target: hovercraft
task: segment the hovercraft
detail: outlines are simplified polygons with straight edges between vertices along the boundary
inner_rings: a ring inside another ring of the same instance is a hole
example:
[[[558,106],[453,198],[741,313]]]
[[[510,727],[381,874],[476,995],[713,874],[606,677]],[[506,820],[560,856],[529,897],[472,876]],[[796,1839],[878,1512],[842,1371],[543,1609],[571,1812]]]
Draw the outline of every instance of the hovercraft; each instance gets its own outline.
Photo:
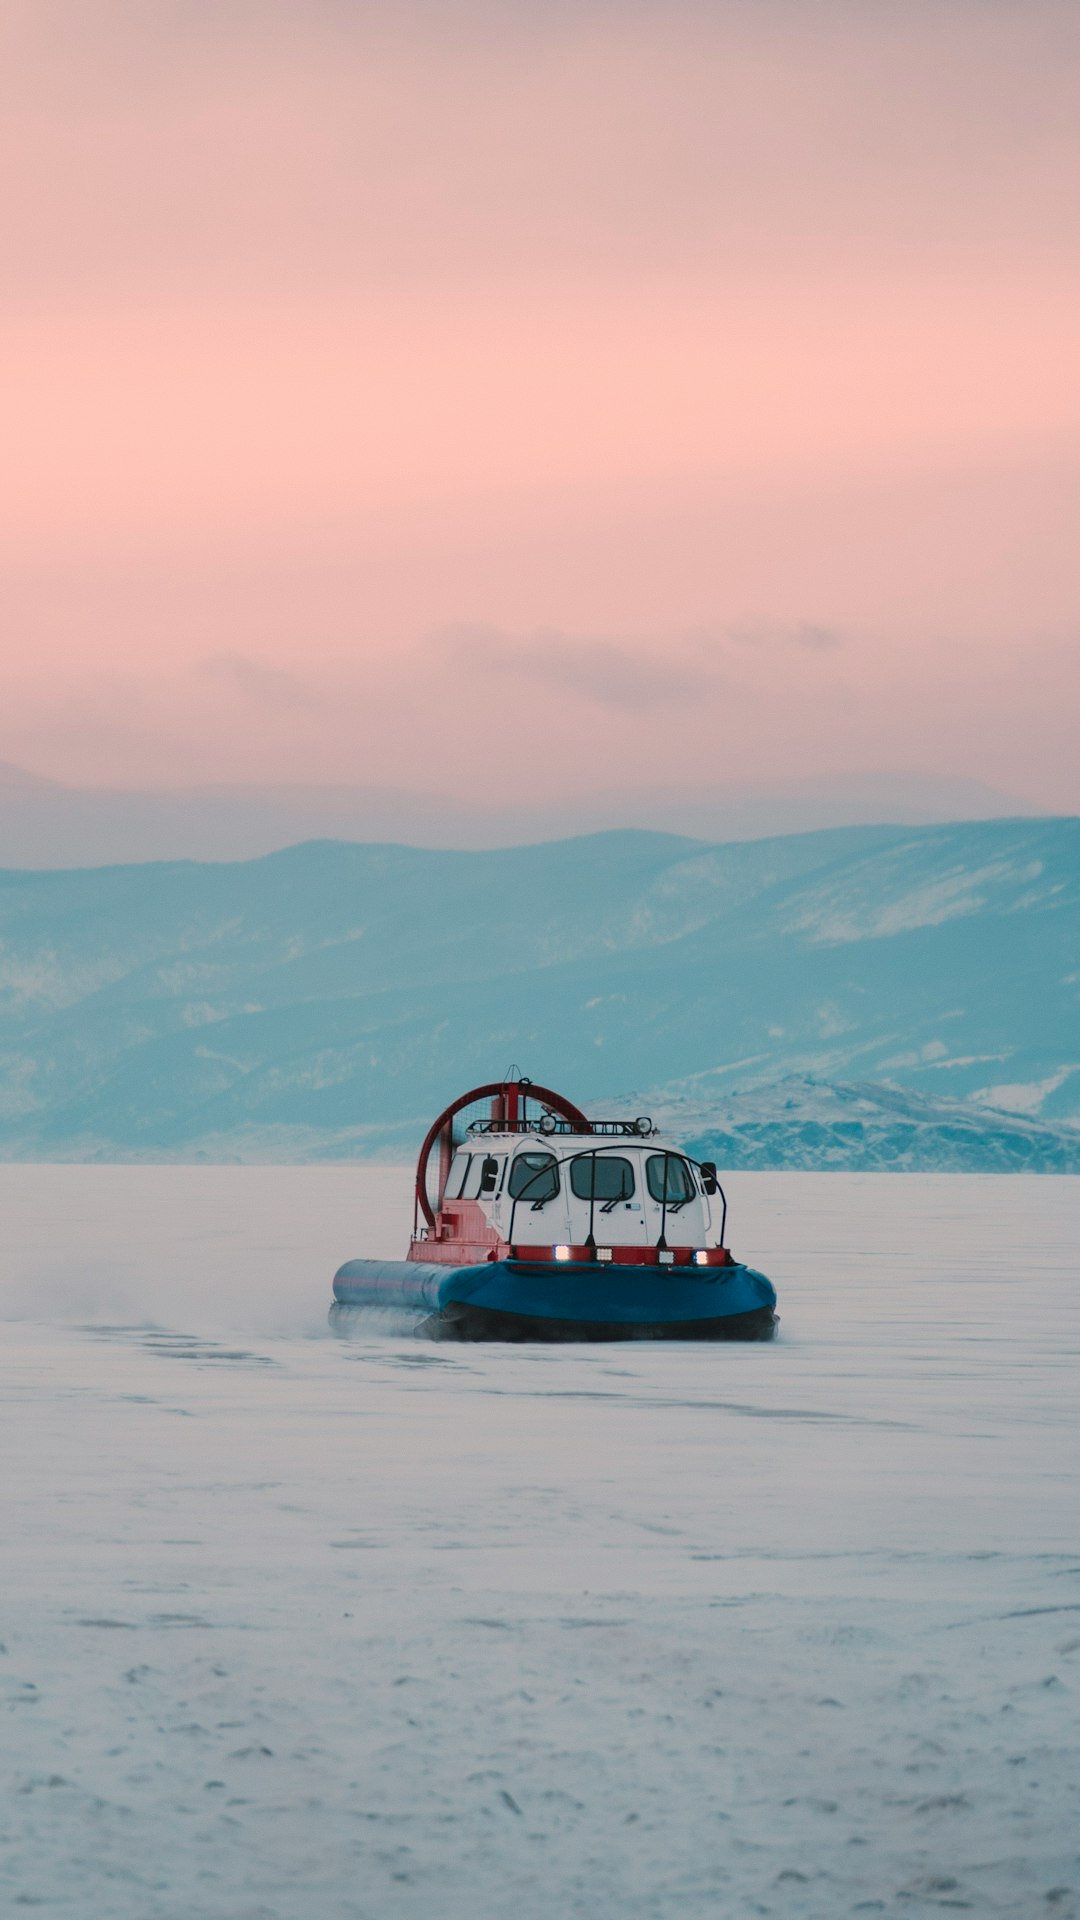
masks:
[[[700,1162],[660,1137],[649,1118],[590,1120],[568,1100],[523,1078],[474,1088],[447,1107],[432,1125],[421,1148],[416,1175],[413,1234],[405,1261],[352,1259],[334,1277],[335,1316],[343,1309],[377,1306],[413,1310],[423,1316],[418,1331],[434,1339],[468,1341],[764,1340],[773,1337],[777,1322],[775,1289],[766,1277],[734,1259],[725,1244],[727,1205],[714,1163]]]

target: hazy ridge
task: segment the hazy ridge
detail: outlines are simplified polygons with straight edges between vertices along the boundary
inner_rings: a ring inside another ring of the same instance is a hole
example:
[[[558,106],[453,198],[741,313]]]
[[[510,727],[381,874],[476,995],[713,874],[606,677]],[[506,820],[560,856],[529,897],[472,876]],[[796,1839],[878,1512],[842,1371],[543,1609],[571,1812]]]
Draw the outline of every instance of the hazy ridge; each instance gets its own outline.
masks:
[[[1041,809],[1017,796],[961,776],[930,776],[901,772],[821,775],[800,779],[635,786],[578,795],[551,788],[500,794],[499,803],[392,787],[238,783],[167,789],[116,789],[70,786],[0,759],[0,862],[21,869],[50,869],[148,861],[252,859],[309,839],[404,843],[412,847],[469,850],[513,847],[615,829],[662,831],[721,843],[869,823],[919,824],[1037,814]]]

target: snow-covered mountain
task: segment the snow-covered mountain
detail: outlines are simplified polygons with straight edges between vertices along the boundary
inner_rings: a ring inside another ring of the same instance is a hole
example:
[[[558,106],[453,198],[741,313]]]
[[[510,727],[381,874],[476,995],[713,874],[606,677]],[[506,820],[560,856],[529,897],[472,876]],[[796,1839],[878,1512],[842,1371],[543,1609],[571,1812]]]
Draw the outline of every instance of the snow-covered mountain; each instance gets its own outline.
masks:
[[[870,1171],[1080,1173],[1080,1127],[1049,1122],[971,1102],[929,1098],[903,1088],[868,1083],[842,1084],[823,1082],[806,1075],[792,1075],[775,1082],[709,1097],[709,1078],[650,1092],[641,1108],[701,1159],[710,1158],[726,1168]]]
[[[17,1157],[306,1157],[407,1149],[443,1099],[518,1062],[525,1071],[592,1105],[628,1090],[691,1082],[696,1138],[724,1095],[799,1075],[861,1089],[894,1087],[928,1102],[962,1103],[966,1129],[956,1165],[1001,1165],[1001,1110],[1043,1122],[1042,1142],[1080,1120],[1080,820],[1021,820],[916,828],[850,828],[719,846],[630,830],[495,852],[456,853],[319,841],[237,865],[181,863],[0,875],[0,1152]]]

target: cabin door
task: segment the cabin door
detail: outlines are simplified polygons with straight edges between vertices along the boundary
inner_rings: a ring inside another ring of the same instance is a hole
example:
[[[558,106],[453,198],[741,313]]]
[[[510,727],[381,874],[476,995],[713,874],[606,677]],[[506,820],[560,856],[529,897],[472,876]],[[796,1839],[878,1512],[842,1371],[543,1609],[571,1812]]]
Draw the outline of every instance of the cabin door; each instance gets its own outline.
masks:
[[[574,1244],[586,1244],[591,1225],[594,1242],[599,1247],[642,1246],[645,1241],[643,1176],[639,1155],[607,1149],[591,1153],[586,1150],[574,1155],[565,1171],[566,1183],[570,1207],[571,1237]]]
[[[704,1223],[694,1175],[686,1160],[675,1152],[658,1150],[644,1156],[643,1176],[646,1235],[648,1243],[655,1246],[663,1239],[668,1248],[680,1245],[701,1246],[704,1242]]]

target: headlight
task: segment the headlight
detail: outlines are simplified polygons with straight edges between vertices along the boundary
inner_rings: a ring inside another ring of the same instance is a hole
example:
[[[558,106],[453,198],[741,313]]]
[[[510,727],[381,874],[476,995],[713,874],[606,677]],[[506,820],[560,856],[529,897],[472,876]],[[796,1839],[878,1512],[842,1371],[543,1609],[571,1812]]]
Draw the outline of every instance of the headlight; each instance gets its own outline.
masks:
[[[569,1261],[572,1256],[571,1247],[567,1245],[556,1245],[554,1248],[554,1256],[557,1261]]]

